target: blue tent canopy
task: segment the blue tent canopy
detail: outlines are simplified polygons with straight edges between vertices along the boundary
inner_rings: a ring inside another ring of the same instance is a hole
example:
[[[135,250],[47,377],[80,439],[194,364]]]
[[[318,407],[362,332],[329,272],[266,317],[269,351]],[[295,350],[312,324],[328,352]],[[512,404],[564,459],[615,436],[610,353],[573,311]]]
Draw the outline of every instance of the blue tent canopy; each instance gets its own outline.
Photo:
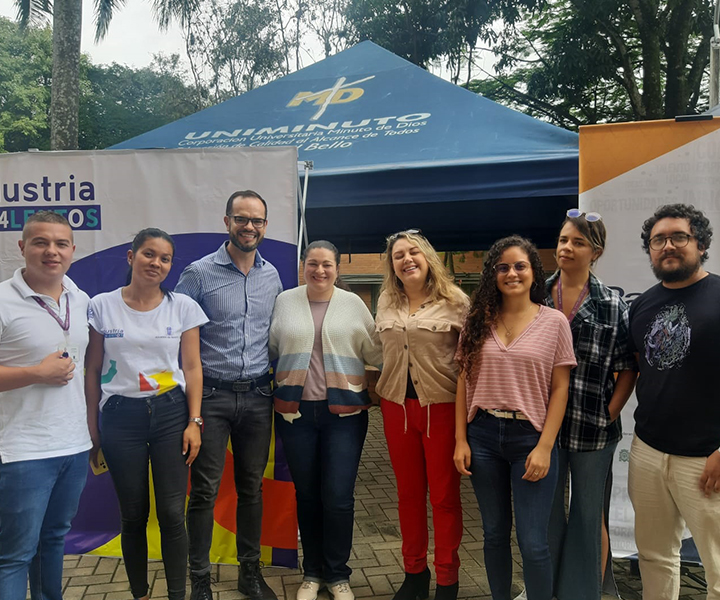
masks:
[[[419,226],[438,249],[473,249],[485,247],[499,237],[516,232],[531,237],[537,244],[552,245],[566,208],[577,205],[578,177],[578,136],[502,106],[441,79],[370,42],[365,42],[250,92],[114,146],[118,148],[202,148],[291,145],[298,146],[300,160],[314,162],[308,191],[307,222],[310,239],[329,238],[345,251],[362,252],[380,251],[385,234]]]

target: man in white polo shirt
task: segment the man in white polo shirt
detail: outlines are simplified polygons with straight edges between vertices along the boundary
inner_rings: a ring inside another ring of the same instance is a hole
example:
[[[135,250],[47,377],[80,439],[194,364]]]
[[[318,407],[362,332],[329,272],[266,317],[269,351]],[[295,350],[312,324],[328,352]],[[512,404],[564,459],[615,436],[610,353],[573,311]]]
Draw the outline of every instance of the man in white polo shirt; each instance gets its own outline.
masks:
[[[66,219],[55,212],[41,211],[27,218],[19,245],[26,264],[11,279],[0,283],[0,600],[25,600],[28,580],[33,600],[62,600],[62,574],[64,538],[77,511],[80,496],[85,484],[91,440],[88,429],[83,388],[83,361],[88,340],[87,309],[89,298],[65,275],[71,264],[74,250],[73,233]]]

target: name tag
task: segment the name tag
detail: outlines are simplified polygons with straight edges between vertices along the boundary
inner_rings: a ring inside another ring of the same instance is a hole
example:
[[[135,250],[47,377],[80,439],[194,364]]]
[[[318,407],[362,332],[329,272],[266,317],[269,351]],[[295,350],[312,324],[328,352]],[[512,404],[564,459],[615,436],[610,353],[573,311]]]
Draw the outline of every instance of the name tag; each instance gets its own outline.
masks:
[[[58,350],[71,359],[74,363],[79,364],[80,360],[80,351],[78,346],[68,345],[67,346],[63,345],[58,348]]]

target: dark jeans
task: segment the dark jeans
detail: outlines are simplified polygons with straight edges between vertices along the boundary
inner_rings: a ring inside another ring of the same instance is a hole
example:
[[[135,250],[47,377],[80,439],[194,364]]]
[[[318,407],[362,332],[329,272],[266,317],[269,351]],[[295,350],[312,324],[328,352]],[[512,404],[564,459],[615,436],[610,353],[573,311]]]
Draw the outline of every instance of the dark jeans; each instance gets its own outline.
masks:
[[[600,600],[603,586],[603,575],[606,565],[601,564],[601,538],[603,514],[608,478],[617,441],[604,449],[585,452],[575,452],[559,449],[559,474],[555,494],[549,532],[549,541],[555,569],[555,593],[559,600],[572,600],[579,598],[586,600]],[[565,511],[565,496],[568,473],[570,473],[571,491],[568,517]]]
[[[546,477],[536,482],[523,480],[526,458],[538,442],[540,435],[528,421],[497,418],[480,410],[468,427],[468,440],[471,450],[471,479],[481,512],[484,532],[484,559],[493,600],[511,600],[512,562],[510,539],[514,503],[517,537],[523,561],[523,572],[528,600],[552,600],[553,573],[548,538],[548,529],[558,470],[556,448],[552,450],[550,471]]]
[[[169,600],[182,600],[185,596],[187,560],[187,535],[185,527],[185,504],[188,476],[188,470],[182,450],[183,433],[188,423],[188,409],[185,394],[177,387],[164,394],[142,399],[112,395],[103,407],[101,420],[102,428],[102,448],[119,500],[122,524],[121,543],[124,561],[132,593],[136,599],[148,594],[147,565],[147,524],[150,511],[150,492],[148,466],[151,462],[157,514],[161,536],[161,548],[167,581]]]
[[[203,386],[202,415],[205,423],[201,449],[191,469],[191,489],[187,519],[189,542],[189,560],[191,572],[199,576],[210,571],[209,553],[211,548],[214,522],[214,508],[223,472],[229,439],[232,447],[235,484],[238,501],[236,517],[237,527],[236,540],[238,561],[255,561],[260,559],[260,542],[262,515],[262,478],[267,464],[272,428],[272,391],[270,385],[247,392],[233,392]]]
[[[85,485],[88,468],[88,450],[77,454],[51,458],[0,463],[0,600],[25,600],[29,578],[30,596],[33,600],[62,600],[62,573],[65,536],[77,511],[80,497]]]
[[[298,520],[303,550],[303,571],[306,579],[333,584],[349,580],[352,569],[347,565],[352,547],[354,516],[354,489],[362,450],[368,428],[368,415],[366,409],[357,415],[343,417],[330,413],[327,401],[301,401],[299,410],[302,416],[290,423],[278,415],[277,430],[281,437],[296,491]]]

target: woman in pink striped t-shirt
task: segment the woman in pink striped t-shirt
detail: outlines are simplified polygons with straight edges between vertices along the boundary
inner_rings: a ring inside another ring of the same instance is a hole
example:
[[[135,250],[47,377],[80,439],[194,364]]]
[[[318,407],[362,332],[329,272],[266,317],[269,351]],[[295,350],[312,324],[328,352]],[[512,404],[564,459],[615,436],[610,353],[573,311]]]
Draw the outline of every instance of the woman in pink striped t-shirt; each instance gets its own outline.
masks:
[[[512,236],[498,241],[491,247],[459,341],[457,358],[461,368],[456,399],[456,447],[454,459],[459,472],[471,477],[483,520],[485,564],[493,600],[511,600],[512,563],[510,537],[514,504],[517,535],[522,558],[528,600],[552,600],[553,572],[547,534],[557,474],[557,454],[555,442],[565,412],[570,371],[576,364],[570,329],[562,314],[543,305],[545,290],[542,262],[535,247],[523,237]]]

